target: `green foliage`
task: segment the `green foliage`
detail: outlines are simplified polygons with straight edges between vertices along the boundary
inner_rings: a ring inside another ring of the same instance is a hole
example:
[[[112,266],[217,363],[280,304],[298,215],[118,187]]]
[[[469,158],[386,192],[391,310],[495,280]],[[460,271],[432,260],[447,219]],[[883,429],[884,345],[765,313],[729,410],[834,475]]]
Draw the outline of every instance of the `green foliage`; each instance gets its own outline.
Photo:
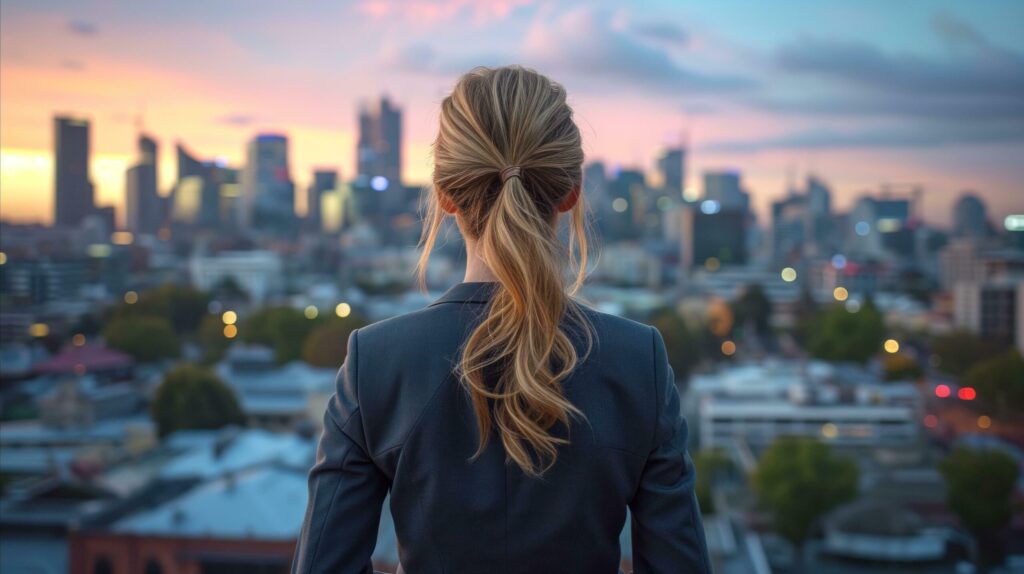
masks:
[[[189,287],[184,287],[172,284],[165,284],[158,288],[140,293],[137,302],[133,304],[121,303],[114,309],[113,318],[141,316],[150,316],[161,317],[169,321],[178,335],[182,336],[191,334],[195,332],[206,314],[210,300],[208,295]]]
[[[947,506],[959,516],[965,527],[976,534],[987,534],[1006,526],[1012,517],[1011,497],[1015,487],[1019,471],[1013,458],[1007,454],[994,449],[974,450],[960,447],[941,463],[940,469],[945,478],[947,487]]]
[[[265,345],[274,349],[276,361],[281,364],[300,359],[305,342],[314,329],[323,324],[325,319],[308,319],[302,311],[288,307],[266,307],[247,318],[239,330],[240,337],[247,342]]]
[[[806,343],[808,350],[814,357],[828,361],[847,361],[863,363],[875,355],[881,350],[886,331],[882,316],[876,307],[868,300],[857,312],[850,312],[842,305],[834,305],[823,311],[813,323]]]
[[[919,363],[911,357],[901,354],[888,355],[884,360],[885,381],[905,381],[909,380],[913,381],[919,379],[924,373]]]
[[[752,284],[747,286],[743,293],[732,304],[732,310],[735,317],[735,324],[739,326],[752,325],[757,335],[764,336],[770,334],[770,319],[772,311],[772,304],[765,294],[763,288],[758,284]]]
[[[836,507],[851,500],[856,496],[859,472],[855,462],[848,458],[836,455],[829,445],[813,439],[802,437],[779,437],[762,456],[753,478],[754,489],[762,506],[772,514],[776,530],[781,535],[799,547],[811,533],[812,527],[820,517]]]
[[[123,351],[141,362],[152,362],[177,357],[180,351],[180,342],[170,322],[164,318],[155,316],[132,315],[115,317],[107,324],[103,331],[103,335],[109,347]]]
[[[1024,359],[1015,348],[1002,354],[979,362],[967,371],[961,380],[962,385],[974,387],[980,400],[995,408],[1000,415],[1024,412]]]
[[[231,424],[244,424],[245,418],[232,389],[224,383],[209,369],[192,365],[184,364],[167,373],[163,381],[156,390],[151,407],[151,415],[158,428],[158,434],[161,438],[176,430],[183,429],[216,429]]]
[[[303,345],[302,356],[303,360],[313,366],[335,368],[340,367],[346,357],[348,340],[352,331],[367,324],[361,317],[352,315],[342,319],[333,319],[312,331]]]
[[[664,308],[654,313],[651,318],[650,324],[659,330],[665,343],[668,359],[677,380],[686,380],[702,358],[700,337],[688,326],[686,322],[674,309]]]
[[[724,451],[717,449],[700,450],[694,457],[694,464],[696,468],[696,479],[695,490],[702,513],[710,515],[715,513],[714,501],[712,496],[713,486],[724,474],[732,470],[732,463]]]
[[[932,341],[931,350],[938,358],[938,368],[943,371],[952,375],[957,376],[964,374],[975,365],[985,360],[996,356],[1004,352],[1006,347],[1003,345],[984,340],[967,331],[960,330],[936,337]]]
[[[220,316],[207,314],[203,319],[197,332],[197,342],[203,354],[201,360],[202,364],[211,364],[220,361],[224,356],[234,339],[228,339],[224,334],[224,330],[225,326]]]

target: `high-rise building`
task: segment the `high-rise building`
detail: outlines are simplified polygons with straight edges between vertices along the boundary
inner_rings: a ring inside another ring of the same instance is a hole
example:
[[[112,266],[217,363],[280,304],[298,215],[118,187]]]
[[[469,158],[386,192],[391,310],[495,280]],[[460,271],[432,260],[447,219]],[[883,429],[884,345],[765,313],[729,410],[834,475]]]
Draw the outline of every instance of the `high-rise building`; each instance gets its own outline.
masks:
[[[955,202],[953,211],[954,223],[953,236],[958,237],[966,237],[985,238],[993,235],[993,229],[988,219],[986,206],[983,200],[975,194],[965,193]]]
[[[176,147],[177,167],[177,181],[171,195],[170,217],[175,223],[201,226],[207,228],[213,228],[225,222],[221,216],[224,186],[238,183],[238,170],[229,168],[223,162],[216,160],[200,160],[193,155],[179,142]]]
[[[336,170],[314,170],[313,180],[307,189],[307,219],[311,228],[316,229],[320,229],[322,224],[321,211],[321,204],[324,193],[336,189],[338,179]]]
[[[708,171],[704,173],[704,200],[715,201],[722,210],[739,210],[745,212],[749,211],[749,195],[742,189],[740,172],[729,170],[727,171]]]
[[[673,194],[675,199],[680,199],[685,185],[685,168],[686,150],[683,148],[669,148],[662,153],[658,160],[658,168],[661,174],[665,190]]]
[[[357,145],[357,177],[362,185],[369,185],[373,190],[387,194],[390,200],[384,202],[385,207],[395,208],[401,204],[404,195],[402,185],[402,111],[392,103],[388,97],[384,96],[374,105],[363,105],[359,111],[359,133]]]
[[[55,195],[55,224],[59,226],[76,226],[86,217],[95,211],[94,189],[89,176],[90,144],[90,128],[88,120],[57,115],[54,119]]]
[[[133,233],[156,234],[161,223],[157,187],[157,169],[158,145],[156,140],[141,133],[137,143],[137,163],[127,170],[125,207],[126,211],[126,228]]]
[[[880,197],[864,196],[855,203],[850,215],[850,223],[853,227],[852,234],[848,234],[848,250],[859,256],[879,258],[887,256],[912,257],[916,251],[915,231],[918,222],[913,218],[915,198],[895,197],[885,194]]]
[[[286,136],[278,134],[259,134],[250,141],[247,147],[246,163],[241,174],[240,186],[242,205],[243,226],[250,229],[278,234],[286,234],[294,231],[296,221],[294,207],[294,185],[291,179],[288,160],[288,141]]]
[[[794,264],[804,257],[823,256],[831,255],[835,245],[830,200],[830,190],[824,182],[814,176],[808,176],[806,183],[806,192],[801,194],[797,189],[792,189],[789,196],[772,204],[772,260],[778,264]]]
[[[698,205],[685,205],[679,212],[681,219],[680,234],[681,238],[680,261],[683,271],[687,272],[691,268],[703,266],[714,270],[720,265],[741,265],[747,263],[747,213],[739,209],[721,209],[715,200],[705,200]]]

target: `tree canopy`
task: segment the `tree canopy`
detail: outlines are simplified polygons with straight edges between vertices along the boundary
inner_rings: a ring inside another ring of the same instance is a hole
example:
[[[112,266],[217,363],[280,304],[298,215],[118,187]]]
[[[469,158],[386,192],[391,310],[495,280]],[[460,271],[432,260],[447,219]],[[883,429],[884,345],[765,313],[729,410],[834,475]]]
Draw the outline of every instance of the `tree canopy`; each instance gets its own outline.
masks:
[[[132,316],[152,316],[164,318],[171,324],[175,332],[180,336],[194,333],[207,313],[210,300],[208,295],[190,287],[185,287],[169,283],[154,289],[140,292],[137,300],[134,304],[121,303],[113,310],[113,318]]]
[[[1024,359],[1015,348],[1000,355],[980,361],[968,370],[961,379],[962,385],[974,387],[980,400],[991,406],[1001,415],[1024,412]]]
[[[803,437],[785,436],[777,439],[761,457],[753,478],[753,485],[760,503],[772,515],[777,533],[800,547],[810,534],[815,522],[822,516],[836,507],[853,499],[857,493],[859,470],[853,460],[835,454],[830,446],[814,439]]]
[[[651,317],[650,324],[659,330],[665,343],[668,359],[677,380],[686,380],[702,358],[700,338],[677,311],[671,308],[665,308],[655,312]]]
[[[303,360],[313,366],[336,368],[340,366],[346,357],[348,340],[352,331],[367,324],[361,317],[351,315],[343,319],[332,319],[312,331],[307,338],[303,346],[302,355]]]
[[[933,338],[931,344],[931,350],[938,360],[938,369],[955,376],[963,375],[975,365],[985,360],[999,355],[1005,351],[1006,346],[984,340],[970,332],[962,330],[958,330]]]
[[[772,311],[772,305],[760,284],[751,284],[746,287],[743,292],[732,304],[732,308],[736,326],[752,326],[758,336],[767,336],[770,332],[770,319]]]
[[[180,352],[180,341],[169,321],[163,317],[138,315],[140,316],[118,316],[111,320],[103,330],[103,335],[109,347],[123,351],[141,362],[152,362],[177,357]]]
[[[188,364],[184,364],[168,372],[156,391],[151,406],[151,415],[156,424],[161,438],[176,430],[183,429],[216,429],[231,424],[244,424],[245,418],[233,390],[208,369]]]
[[[868,300],[857,311],[852,312],[842,305],[833,305],[822,312],[812,324],[807,343],[808,351],[815,357],[828,361],[846,361],[863,363],[875,355],[881,350],[886,331],[882,316],[873,303]]]
[[[281,364],[300,359],[302,355],[303,347],[308,337],[318,326],[322,325],[325,319],[308,319],[301,310],[286,307],[265,307],[247,318],[239,328],[240,337],[247,342],[265,345],[274,349],[276,361]]]

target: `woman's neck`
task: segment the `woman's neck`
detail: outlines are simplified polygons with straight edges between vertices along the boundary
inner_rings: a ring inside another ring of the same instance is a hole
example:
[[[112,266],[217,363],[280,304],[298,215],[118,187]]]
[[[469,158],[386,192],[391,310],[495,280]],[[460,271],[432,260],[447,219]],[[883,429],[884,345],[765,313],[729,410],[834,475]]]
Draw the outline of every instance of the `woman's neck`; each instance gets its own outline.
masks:
[[[467,261],[464,282],[494,282],[498,280],[491,269],[483,259],[477,247],[477,242],[472,240],[467,240],[466,245]]]

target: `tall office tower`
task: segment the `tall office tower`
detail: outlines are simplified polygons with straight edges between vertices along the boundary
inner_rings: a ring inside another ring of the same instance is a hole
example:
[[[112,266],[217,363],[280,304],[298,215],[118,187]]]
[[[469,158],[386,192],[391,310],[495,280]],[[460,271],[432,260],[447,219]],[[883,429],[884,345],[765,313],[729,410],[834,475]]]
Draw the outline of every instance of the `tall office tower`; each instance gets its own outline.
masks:
[[[963,194],[955,203],[953,212],[954,220],[954,227],[953,234],[957,237],[987,238],[993,234],[993,229],[988,219],[986,205],[982,199],[976,195],[968,192]]]
[[[384,95],[374,106],[363,105],[359,111],[359,134],[357,146],[357,175],[361,185],[368,185],[375,191],[387,193],[388,201],[384,202],[386,207],[400,207],[404,195],[402,187],[402,112]]]
[[[156,233],[161,223],[159,200],[157,189],[157,167],[158,145],[156,140],[140,133],[137,144],[138,162],[128,169],[126,179],[126,196],[125,201],[127,230],[137,234],[142,233],[151,234]]]
[[[600,161],[594,161],[585,165],[583,172],[583,193],[592,210],[599,213],[604,209],[608,209],[608,182],[605,164]]]
[[[813,175],[809,175],[806,181],[808,201],[807,226],[807,236],[810,244],[808,250],[810,255],[830,256],[837,244],[835,232],[832,225],[831,198],[831,190],[824,181]]]
[[[914,233],[917,223],[912,217],[914,199],[893,197],[885,193],[882,197],[864,196],[856,202],[850,214],[850,219],[853,233],[849,237],[849,250],[860,256],[869,257],[883,257],[888,254],[893,256],[912,257],[916,250]]]
[[[685,185],[685,166],[686,150],[683,148],[669,148],[662,153],[658,160],[658,168],[661,174],[663,181],[663,187],[672,194],[676,200],[680,199]]]
[[[240,189],[241,194],[243,227],[276,234],[289,234],[295,230],[294,185],[291,179],[288,162],[288,140],[283,134],[259,134],[248,143],[246,163],[241,174]]]
[[[313,180],[307,189],[307,220],[311,229],[321,229],[322,225],[321,208],[322,200],[324,193],[337,189],[337,170],[314,170]]]
[[[703,266],[709,269],[715,269],[720,265],[744,265],[747,261],[747,231],[748,225],[746,212],[739,209],[722,210],[716,206],[712,207],[708,202],[718,200],[704,200],[699,206],[692,204],[687,205],[678,211],[681,220],[680,229],[680,258],[681,270],[685,273],[694,268]]]
[[[722,210],[740,210],[746,213],[749,209],[749,195],[743,191],[739,171],[706,171],[704,175],[704,199],[715,201]]]
[[[794,193],[783,199],[772,203],[772,261],[778,265],[797,263],[803,254],[804,246],[807,240],[807,222],[809,215],[808,203],[809,199],[807,195]]]
[[[214,161],[203,161],[194,156],[179,142],[176,146],[177,170],[177,180],[171,194],[171,219],[180,224],[198,225],[209,228],[218,226],[221,222],[221,195],[222,185],[237,182],[237,173]]]
[[[95,212],[94,189],[89,177],[90,141],[90,132],[88,120],[56,115],[54,119],[55,193],[55,224],[59,226],[74,226],[79,224],[85,217]]]

